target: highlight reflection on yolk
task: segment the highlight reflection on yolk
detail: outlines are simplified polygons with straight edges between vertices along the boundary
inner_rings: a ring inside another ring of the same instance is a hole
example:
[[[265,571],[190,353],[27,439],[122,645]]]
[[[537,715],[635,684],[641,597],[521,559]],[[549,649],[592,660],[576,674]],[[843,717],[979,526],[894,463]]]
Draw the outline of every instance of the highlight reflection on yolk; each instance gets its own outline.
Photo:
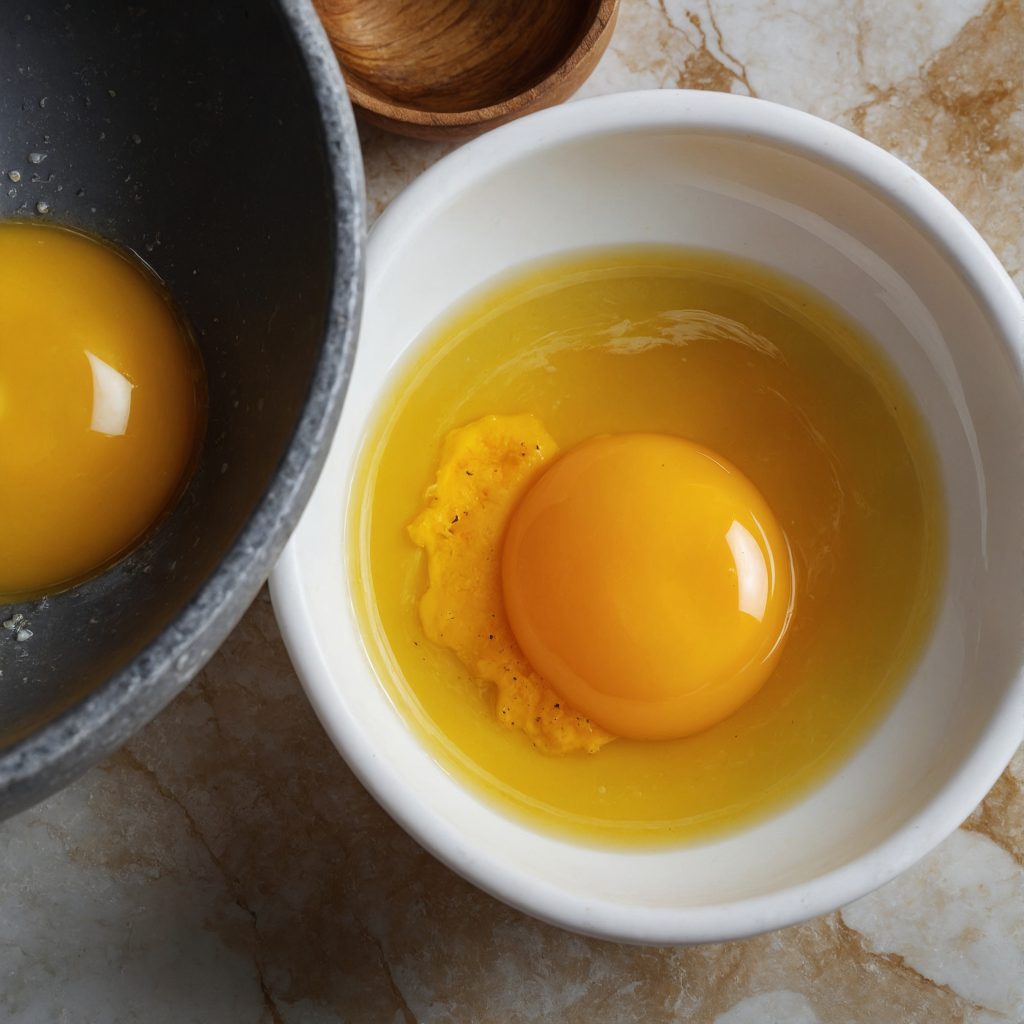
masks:
[[[655,434],[625,434],[592,438],[564,454],[533,483],[511,516],[503,548],[502,575],[506,612],[519,645],[535,670],[582,713],[615,735],[641,739],[675,738],[701,731],[729,715],[761,689],[779,657],[793,601],[792,563],[784,534],[760,493],[735,467],[711,451],[677,437]]]

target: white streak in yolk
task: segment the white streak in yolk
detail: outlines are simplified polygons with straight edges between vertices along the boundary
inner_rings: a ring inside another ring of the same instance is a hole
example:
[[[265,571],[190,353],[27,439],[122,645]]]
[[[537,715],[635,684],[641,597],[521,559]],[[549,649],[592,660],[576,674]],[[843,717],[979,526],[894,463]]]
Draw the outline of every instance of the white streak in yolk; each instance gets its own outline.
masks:
[[[90,425],[90,430],[109,436],[121,436],[126,433],[130,416],[133,385],[123,374],[88,350],[85,354],[89,361],[92,373],[93,393],[93,401]]]
[[[734,521],[724,536],[735,561],[738,586],[738,609],[760,621],[764,618],[769,596],[769,567],[761,546],[741,523]]]

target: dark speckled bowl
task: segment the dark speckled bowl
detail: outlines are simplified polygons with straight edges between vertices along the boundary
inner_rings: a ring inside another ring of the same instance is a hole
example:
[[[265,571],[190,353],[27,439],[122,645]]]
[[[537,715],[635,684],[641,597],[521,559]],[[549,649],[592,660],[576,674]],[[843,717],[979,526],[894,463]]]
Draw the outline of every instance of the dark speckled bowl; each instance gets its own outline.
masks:
[[[250,0],[225,5],[193,0],[135,6],[109,0],[4,0],[0,14],[0,216],[41,218],[82,228],[134,250],[155,269],[185,313],[201,345],[210,384],[209,426],[199,468],[184,497],[142,548],[100,577],[41,602],[0,608],[0,621],[21,614],[20,631],[0,628],[0,816],[8,815],[53,791],[121,743],[168,702],[208,659],[253,599],[300,514],[322,464],[348,382],[361,297],[364,211],[358,142],[340,74],[312,8],[305,0]]]

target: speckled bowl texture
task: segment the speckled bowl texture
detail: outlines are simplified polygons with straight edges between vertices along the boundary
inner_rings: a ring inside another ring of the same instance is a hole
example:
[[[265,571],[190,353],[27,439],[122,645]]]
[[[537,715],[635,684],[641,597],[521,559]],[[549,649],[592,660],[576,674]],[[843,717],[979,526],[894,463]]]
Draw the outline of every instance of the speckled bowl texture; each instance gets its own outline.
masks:
[[[18,628],[0,629],[0,816],[10,815],[57,789],[119,745],[164,706],[199,670],[234,626],[264,581],[312,491],[338,418],[351,371],[362,290],[365,214],[358,140],[342,78],[312,6],[305,0],[259,0],[239,9],[195,0],[143,8],[94,0],[73,5],[11,0],[0,15],[0,215],[61,223],[97,234],[141,256],[166,284],[197,338],[206,365],[210,399],[208,428],[198,468],[182,500],[135,553],[90,582],[36,602],[0,607],[0,620]]]

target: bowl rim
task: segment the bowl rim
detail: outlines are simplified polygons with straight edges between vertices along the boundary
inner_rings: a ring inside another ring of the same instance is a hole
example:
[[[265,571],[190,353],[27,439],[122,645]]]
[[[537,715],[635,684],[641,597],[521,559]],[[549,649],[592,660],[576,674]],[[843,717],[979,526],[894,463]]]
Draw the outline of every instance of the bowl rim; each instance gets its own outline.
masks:
[[[119,746],[168,704],[205,664],[241,618],[266,579],[318,480],[351,377],[364,286],[366,219],[362,160],[354,118],[338,65],[310,0],[271,0],[290,44],[299,52],[315,100],[331,189],[333,261],[321,348],[298,423],[267,488],[224,557],[186,605],[152,642],[84,699],[0,754],[0,818],[14,814],[61,788]]]
[[[548,923],[596,937],[639,944],[680,944],[732,940],[790,925],[832,911],[872,891],[913,865],[956,829],[992,787],[1024,737],[1024,666],[1020,667],[974,748],[942,789],[916,815],[867,852],[808,881],[755,897],[712,905],[679,908],[627,906],[568,893],[484,852],[406,792],[404,782],[335,694],[332,676],[313,625],[298,547],[302,521],[270,578],[273,604],[286,645],[298,675],[326,731],[357,777],[392,817],[423,846],[458,874],[502,901]],[[843,128],[812,115],[768,101],[727,94],[675,90],[634,92],[596,97],[545,110],[491,131],[439,161],[396,198],[374,227],[368,247],[368,290],[372,293],[375,275],[386,272],[389,254],[458,193],[514,162],[537,157],[545,150],[590,137],[659,128],[721,134],[786,148],[861,182],[881,195],[939,250],[976,297],[1007,349],[1019,378],[1024,379],[1024,299],[984,240],[949,200],[897,157]],[[379,686],[368,665],[360,671]]]
[[[587,30],[572,50],[533,85],[500,101],[484,106],[452,111],[432,111],[381,97],[363,88],[358,73],[350,74],[346,81],[354,105],[384,123],[404,124],[426,129],[467,129],[500,119],[513,118],[525,113],[535,105],[546,101],[546,95],[553,85],[572,74],[602,42],[606,45],[614,28],[620,0],[599,0],[591,15]]]

